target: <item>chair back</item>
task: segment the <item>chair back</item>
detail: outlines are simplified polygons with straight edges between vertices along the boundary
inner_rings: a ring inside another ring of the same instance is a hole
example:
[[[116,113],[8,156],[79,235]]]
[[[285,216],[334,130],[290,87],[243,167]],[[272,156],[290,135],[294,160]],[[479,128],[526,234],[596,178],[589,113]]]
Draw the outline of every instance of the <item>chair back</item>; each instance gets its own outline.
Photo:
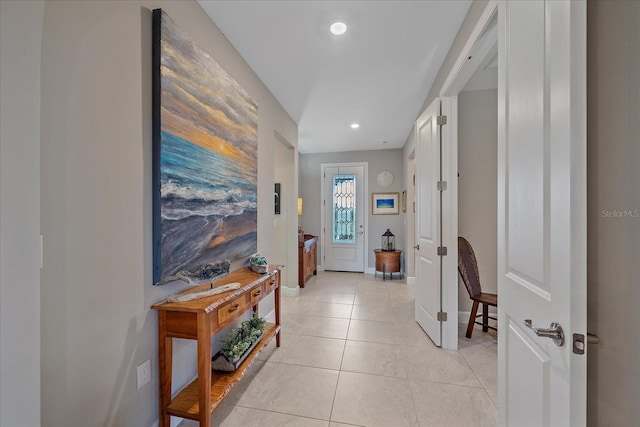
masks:
[[[482,293],[478,268],[475,254],[471,245],[464,237],[458,237],[458,269],[469,294],[470,298],[472,298]]]

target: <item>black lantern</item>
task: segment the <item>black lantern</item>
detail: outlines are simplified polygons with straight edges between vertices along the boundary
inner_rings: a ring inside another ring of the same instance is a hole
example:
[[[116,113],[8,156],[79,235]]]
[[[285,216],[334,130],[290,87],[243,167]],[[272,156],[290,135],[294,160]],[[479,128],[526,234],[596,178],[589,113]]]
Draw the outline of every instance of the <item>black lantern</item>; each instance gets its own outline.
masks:
[[[389,229],[387,229],[387,230],[382,236],[382,250],[385,251],[394,251],[395,249],[395,234],[391,233]]]

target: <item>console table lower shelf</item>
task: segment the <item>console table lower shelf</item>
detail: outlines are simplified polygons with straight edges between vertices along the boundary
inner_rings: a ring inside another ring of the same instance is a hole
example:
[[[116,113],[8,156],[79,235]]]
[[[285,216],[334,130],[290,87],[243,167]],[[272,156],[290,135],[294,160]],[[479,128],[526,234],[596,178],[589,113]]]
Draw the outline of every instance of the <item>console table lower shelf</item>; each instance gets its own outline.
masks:
[[[219,406],[230,391],[243,377],[252,364],[256,357],[269,343],[276,335],[280,331],[280,327],[271,323],[267,323],[264,334],[259,343],[251,352],[238,368],[235,372],[222,372],[212,371],[211,378],[211,401],[210,414]],[[198,421],[200,416],[199,399],[199,380],[196,379],[175,396],[167,408],[167,413],[170,415]]]

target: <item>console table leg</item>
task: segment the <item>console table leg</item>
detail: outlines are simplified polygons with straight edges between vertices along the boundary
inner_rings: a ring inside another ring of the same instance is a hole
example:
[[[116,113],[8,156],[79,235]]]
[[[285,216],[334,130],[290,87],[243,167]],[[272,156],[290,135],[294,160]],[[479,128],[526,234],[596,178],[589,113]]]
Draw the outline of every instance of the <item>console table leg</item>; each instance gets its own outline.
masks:
[[[199,421],[201,427],[211,427],[211,323],[207,321],[208,319],[207,313],[197,313],[197,331],[198,353],[198,372],[199,394]]]
[[[280,324],[280,296],[282,288],[281,274],[279,270],[276,277],[277,279],[278,287],[274,293],[274,300],[275,318],[276,324],[279,328]],[[281,334],[279,330],[276,335],[276,346],[280,348],[281,341],[280,343]]]
[[[167,337],[166,330],[166,311],[158,311],[159,351],[159,427],[170,427],[170,417],[167,413],[166,409],[171,401],[172,360],[172,338]]]

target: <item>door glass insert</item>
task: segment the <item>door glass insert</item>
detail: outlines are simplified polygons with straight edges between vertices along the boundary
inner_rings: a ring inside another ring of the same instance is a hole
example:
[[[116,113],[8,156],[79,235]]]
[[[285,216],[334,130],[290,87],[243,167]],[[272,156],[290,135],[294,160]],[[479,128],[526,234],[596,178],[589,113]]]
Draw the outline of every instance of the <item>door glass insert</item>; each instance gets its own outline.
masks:
[[[333,243],[355,244],[356,216],[356,174],[335,174],[333,178],[332,192],[333,196],[332,221],[332,235]]]

